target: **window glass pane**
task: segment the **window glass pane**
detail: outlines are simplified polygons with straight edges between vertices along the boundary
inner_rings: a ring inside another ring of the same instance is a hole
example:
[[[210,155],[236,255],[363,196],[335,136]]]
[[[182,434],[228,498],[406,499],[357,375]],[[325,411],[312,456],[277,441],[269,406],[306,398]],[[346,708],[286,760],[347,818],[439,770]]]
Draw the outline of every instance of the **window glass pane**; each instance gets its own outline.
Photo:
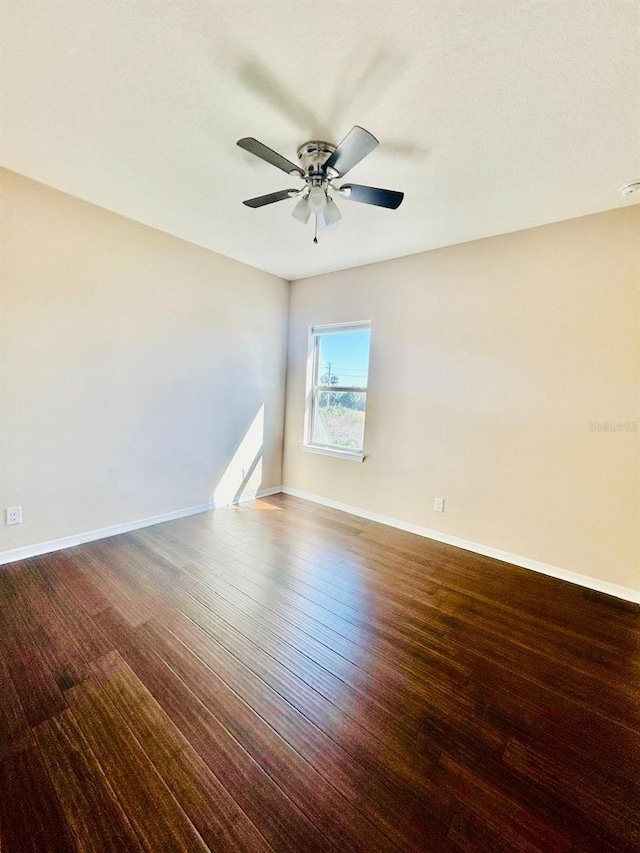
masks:
[[[318,334],[317,374],[316,383],[321,385],[332,386],[337,385],[348,387],[367,388],[367,382],[369,359],[370,329],[349,332]]]
[[[343,392],[327,390],[319,390],[316,395],[314,410],[313,434],[312,441],[317,444],[328,445],[346,449],[363,450],[363,443],[366,401],[366,392]]]

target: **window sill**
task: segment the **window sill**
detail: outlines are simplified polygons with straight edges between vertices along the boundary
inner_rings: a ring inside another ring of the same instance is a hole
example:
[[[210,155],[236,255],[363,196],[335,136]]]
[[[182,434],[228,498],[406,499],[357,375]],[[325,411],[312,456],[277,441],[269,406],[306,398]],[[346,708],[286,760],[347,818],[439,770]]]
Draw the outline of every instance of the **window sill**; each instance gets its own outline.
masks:
[[[327,447],[305,444],[301,444],[299,448],[303,451],[347,460],[357,462],[363,462],[365,458],[364,452],[358,451],[353,451],[341,450]]]

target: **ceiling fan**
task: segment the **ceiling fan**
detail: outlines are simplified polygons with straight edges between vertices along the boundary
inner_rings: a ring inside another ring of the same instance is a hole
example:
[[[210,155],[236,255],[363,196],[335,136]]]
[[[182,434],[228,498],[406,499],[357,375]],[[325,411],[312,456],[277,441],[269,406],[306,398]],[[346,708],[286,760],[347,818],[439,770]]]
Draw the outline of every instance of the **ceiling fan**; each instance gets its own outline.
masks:
[[[333,181],[344,176],[379,144],[373,135],[360,126],[354,126],[338,146],[322,141],[309,141],[300,146],[297,153],[300,166],[295,164],[252,137],[243,138],[237,141],[238,146],[287,173],[303,180],[305,185],[298,189],[287,189],[250,199],[243,202],[247,207],[256,208],[291,198],[299,199],[292,212],[293,217],[305,225],[313,213],[315,216],[314,243],[318,243],[316,230],[335,226],[342,216],[334,199],[334,195],[354,201],[397,210],[404,197],[404,193],[396,191],[354,184],[343,184],[339,187],[333,186]]]

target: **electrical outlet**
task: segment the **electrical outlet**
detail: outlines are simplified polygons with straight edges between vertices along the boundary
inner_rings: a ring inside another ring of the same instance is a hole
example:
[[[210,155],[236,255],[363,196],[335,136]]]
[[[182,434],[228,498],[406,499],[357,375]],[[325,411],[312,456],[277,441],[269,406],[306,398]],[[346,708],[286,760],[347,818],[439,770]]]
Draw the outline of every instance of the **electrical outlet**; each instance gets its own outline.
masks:
[[[444,512],[444,498],[435,497],[434,500],[433,509],[437,512]]]
[[[9,525],[19,524],[22,523],[22,506],[6,508],[6,524]]]

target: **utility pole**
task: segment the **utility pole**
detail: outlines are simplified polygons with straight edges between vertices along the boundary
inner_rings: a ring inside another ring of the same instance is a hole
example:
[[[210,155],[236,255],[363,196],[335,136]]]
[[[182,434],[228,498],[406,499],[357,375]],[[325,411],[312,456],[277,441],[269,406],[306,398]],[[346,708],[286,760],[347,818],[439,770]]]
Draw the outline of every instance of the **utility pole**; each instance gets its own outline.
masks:
[[[331,388],[331,362],[327,362],[327,385]],[[330,406],[332,405],[331,391],[329,391],[327,395],[327,405]]]

